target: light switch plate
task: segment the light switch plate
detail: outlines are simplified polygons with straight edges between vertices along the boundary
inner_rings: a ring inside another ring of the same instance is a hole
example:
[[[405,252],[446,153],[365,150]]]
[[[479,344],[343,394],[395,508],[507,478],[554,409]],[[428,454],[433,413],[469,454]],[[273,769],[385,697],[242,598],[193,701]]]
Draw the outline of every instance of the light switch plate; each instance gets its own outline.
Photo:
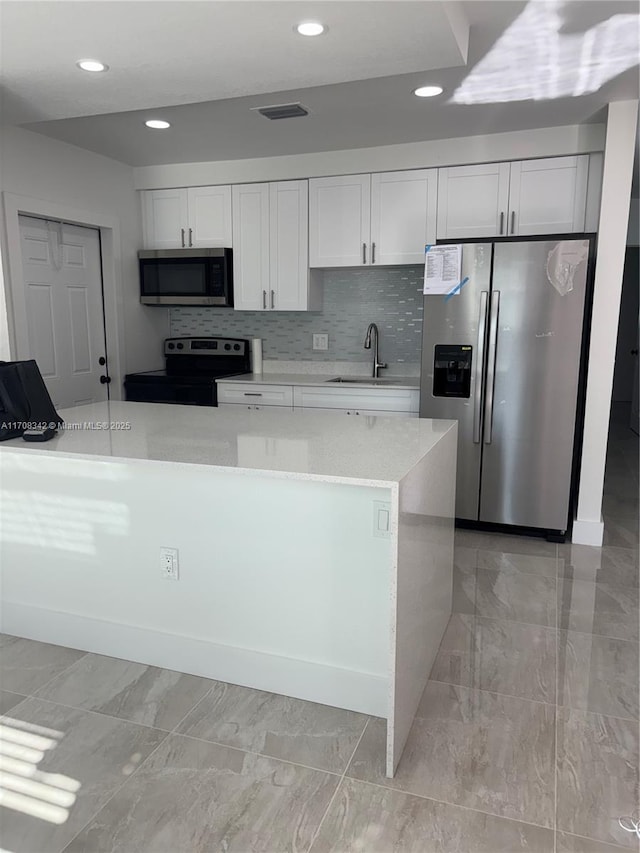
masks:
[[[313,333],[313,351],[328,351],[328,334],[321,334]]]
[[[373,536],[381,538],[387,538],[390,536],[391,510],[390,502],[379,501],[373,501]]]

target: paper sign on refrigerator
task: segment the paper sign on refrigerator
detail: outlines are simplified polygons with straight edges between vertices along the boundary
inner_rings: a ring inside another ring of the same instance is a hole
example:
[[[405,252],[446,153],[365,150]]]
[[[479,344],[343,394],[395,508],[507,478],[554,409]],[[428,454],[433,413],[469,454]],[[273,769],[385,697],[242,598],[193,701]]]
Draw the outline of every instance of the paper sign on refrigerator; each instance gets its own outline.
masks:
[[[425,250],[425,268],[423,294],[428,295],[448,295],[460,284],[462,253],[462,244],[455,245],[427,246]]]

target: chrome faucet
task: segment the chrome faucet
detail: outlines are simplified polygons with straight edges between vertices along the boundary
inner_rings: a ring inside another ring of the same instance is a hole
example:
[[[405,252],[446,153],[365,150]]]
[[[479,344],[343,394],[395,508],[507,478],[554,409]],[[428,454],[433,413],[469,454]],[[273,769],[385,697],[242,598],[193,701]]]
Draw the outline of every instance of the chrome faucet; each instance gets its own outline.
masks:
[[[374,323],[370,323],[367,330],[364,343],[364,349],[371,349],[371,338],[372,332],[375,332],[375,343],[373,355],[373,372],[372,374],[373,378],[378,378],[378,372],[380,368],[387,368],[387,364],[379,362],[379,354],[378,350],[379,336],[378,326]]]

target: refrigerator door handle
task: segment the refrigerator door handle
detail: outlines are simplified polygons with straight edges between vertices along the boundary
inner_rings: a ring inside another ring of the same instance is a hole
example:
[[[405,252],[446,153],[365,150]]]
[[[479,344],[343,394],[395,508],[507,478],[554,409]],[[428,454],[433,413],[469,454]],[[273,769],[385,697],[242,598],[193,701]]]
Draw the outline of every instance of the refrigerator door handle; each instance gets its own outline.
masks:
[[[478,445],[481,441],[483,384],[483,374],[485,354],[485,349],[487,314],[488,291],[481,291],[480,298],[480,306],[478,324],[478,335],[476,353],[475,384],[474,389],[474,411],[473,434],[473,442]]]
[[[493,291],[491,295],[490,308],[489,313],[490,317],[487,372],[487,379],[485,399],[484,426],[484,444],[490,444],[492,439],[492,426],[495,373],[497,350],[497,343],[500,291]]]

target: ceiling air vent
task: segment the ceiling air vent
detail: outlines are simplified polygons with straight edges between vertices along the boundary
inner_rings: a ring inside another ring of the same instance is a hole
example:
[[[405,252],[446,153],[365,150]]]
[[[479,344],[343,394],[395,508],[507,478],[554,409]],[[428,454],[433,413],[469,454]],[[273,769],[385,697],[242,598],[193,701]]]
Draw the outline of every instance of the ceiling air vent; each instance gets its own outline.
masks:
[[[250,108],[268,119],[275,120],[306,116],[310,111],[300,103],[290,103],[286,104]]]

